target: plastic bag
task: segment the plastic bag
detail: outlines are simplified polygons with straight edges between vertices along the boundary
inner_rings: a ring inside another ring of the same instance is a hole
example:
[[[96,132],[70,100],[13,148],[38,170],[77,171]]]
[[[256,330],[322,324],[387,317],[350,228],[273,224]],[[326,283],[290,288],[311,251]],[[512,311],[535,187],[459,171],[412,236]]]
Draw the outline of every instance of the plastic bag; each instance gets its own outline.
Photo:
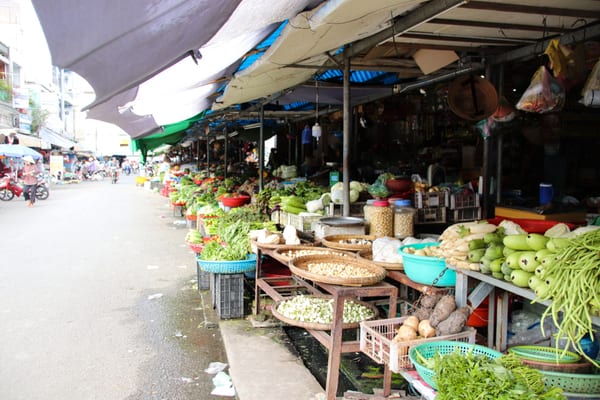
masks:
[[[600,107],[600,60],[598,60],[594,66],[583,87],[582,92],[583,99],[581,101],[585,106],[592,107]]]
[[[560,82],[549,73],[545,66],[540,66],[534,75],[529,86],[522,96],[516,106],[517,109],[528,112],[544,113],[561,110],[565,102],[565,92],[564,88]]]

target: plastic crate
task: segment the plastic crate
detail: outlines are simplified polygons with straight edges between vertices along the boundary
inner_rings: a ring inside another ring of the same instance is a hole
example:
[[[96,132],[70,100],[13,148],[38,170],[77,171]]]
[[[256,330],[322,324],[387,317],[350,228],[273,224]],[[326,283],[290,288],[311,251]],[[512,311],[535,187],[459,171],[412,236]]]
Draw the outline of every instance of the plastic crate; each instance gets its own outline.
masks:
[[[467,194],[452,194],[450,197],[450,203],[449,208],[452,210],[466,208],[480,207],[480,198],[479,194],[475,193],[469,193]]]
[[[462,208],[451,210],[449,217],[449,221],[453,223],[460,222],[480,220],[482,216],[482,211],[481,207],[470,207],[468,208]]]
[[[242,272],[238,274],[214,274],[213,294],[214,298],[214,305],[220,319],[230,319],[243,317],[244,295],[244,280],[245,276]]]
[[[302,216],[281,211],[280,218],[280,224],[285,225],[290,225],[300,231],[310,231],[311,229],[312,222],[319,220],[322,216],[321,215],[311,216]]]
[[[200,267],[198,263],[197,262],[196,268],[197,266],[197,281],[198,291],[207,290],[211,289],[210,288],[211,276],[210,272],[203,271]]]
[[[475,328],[467,327],[461,332],[457,334],[400,342],[392,341],[398,329],[407,317],[394,318],[360,322],[360,350],[376,362],[380,364],[387,364],[391,371],[398,373],[403,369],[409,369],[414,367],[409,357],[410,348],[423,343],[446,340],[475,344],[476,332]]]
[[[444,207],[449,207],[449,195],[447,191],[442,191],[440,192],[415,192],[414,197],[414,208],[421,209],[425,208]]]
[[[427,224],[446,223],[447,207],[434,207],[432,208],[421,208],[417,209],[416,218],[415,224]]]

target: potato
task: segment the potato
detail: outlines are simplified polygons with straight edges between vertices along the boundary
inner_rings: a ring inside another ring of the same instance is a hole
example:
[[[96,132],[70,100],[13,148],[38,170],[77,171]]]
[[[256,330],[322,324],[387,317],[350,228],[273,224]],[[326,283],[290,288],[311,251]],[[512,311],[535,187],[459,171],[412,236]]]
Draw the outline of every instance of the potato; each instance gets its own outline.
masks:
[[[430,325],[430,321],[428,320],[423,320],[419,322],[418,328],[418,332],[420,336],[424,338],[428,338],[432,337],[436,335],[436,330]]]
[[[397,335],[393,338],[393,341],[398,342],[402,342],[407,341],[414,340],[417,338],[417,334],[416,330],[409,326],[403,325],[398,329],[398,331]]]
[[[416,316],[412,315],[414,316],[410,316],[403,322],[403,326],[410,326],[413,330],[417,331],[419,323],[419,319]]]

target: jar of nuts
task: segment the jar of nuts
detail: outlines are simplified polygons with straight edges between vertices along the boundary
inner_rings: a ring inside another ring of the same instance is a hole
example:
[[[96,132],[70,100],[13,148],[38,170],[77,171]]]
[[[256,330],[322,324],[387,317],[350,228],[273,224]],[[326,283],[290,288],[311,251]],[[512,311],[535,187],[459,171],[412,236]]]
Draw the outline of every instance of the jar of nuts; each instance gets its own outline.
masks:
[[[393,217],[394,213],[392,208],[389,205],[388,201],[375,201],[372,205],[373,207],[370,211],[370,234],[376,237],[393,237]]]
[[[396,200],[394,207],[394,211],[393,226],[394,237],[401,239],[414,235],[414,221],[416,210],[411,207],[410,200]]]

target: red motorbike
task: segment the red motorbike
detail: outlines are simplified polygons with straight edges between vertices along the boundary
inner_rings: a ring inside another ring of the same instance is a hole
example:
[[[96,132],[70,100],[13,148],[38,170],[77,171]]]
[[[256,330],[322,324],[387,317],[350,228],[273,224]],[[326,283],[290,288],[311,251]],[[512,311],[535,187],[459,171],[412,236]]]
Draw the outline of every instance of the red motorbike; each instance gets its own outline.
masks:
[[[15,196],[20,197],[23,192],[23,188],[12,179],[8,176],[3,176],[5,177],[0,178],[0,200],[4,201],[8,201],[12,200]],[[44,180],[38,180],[38,184],[35,195],[37,199],[42,200],[47,199],[49,195],[49,191]]]

